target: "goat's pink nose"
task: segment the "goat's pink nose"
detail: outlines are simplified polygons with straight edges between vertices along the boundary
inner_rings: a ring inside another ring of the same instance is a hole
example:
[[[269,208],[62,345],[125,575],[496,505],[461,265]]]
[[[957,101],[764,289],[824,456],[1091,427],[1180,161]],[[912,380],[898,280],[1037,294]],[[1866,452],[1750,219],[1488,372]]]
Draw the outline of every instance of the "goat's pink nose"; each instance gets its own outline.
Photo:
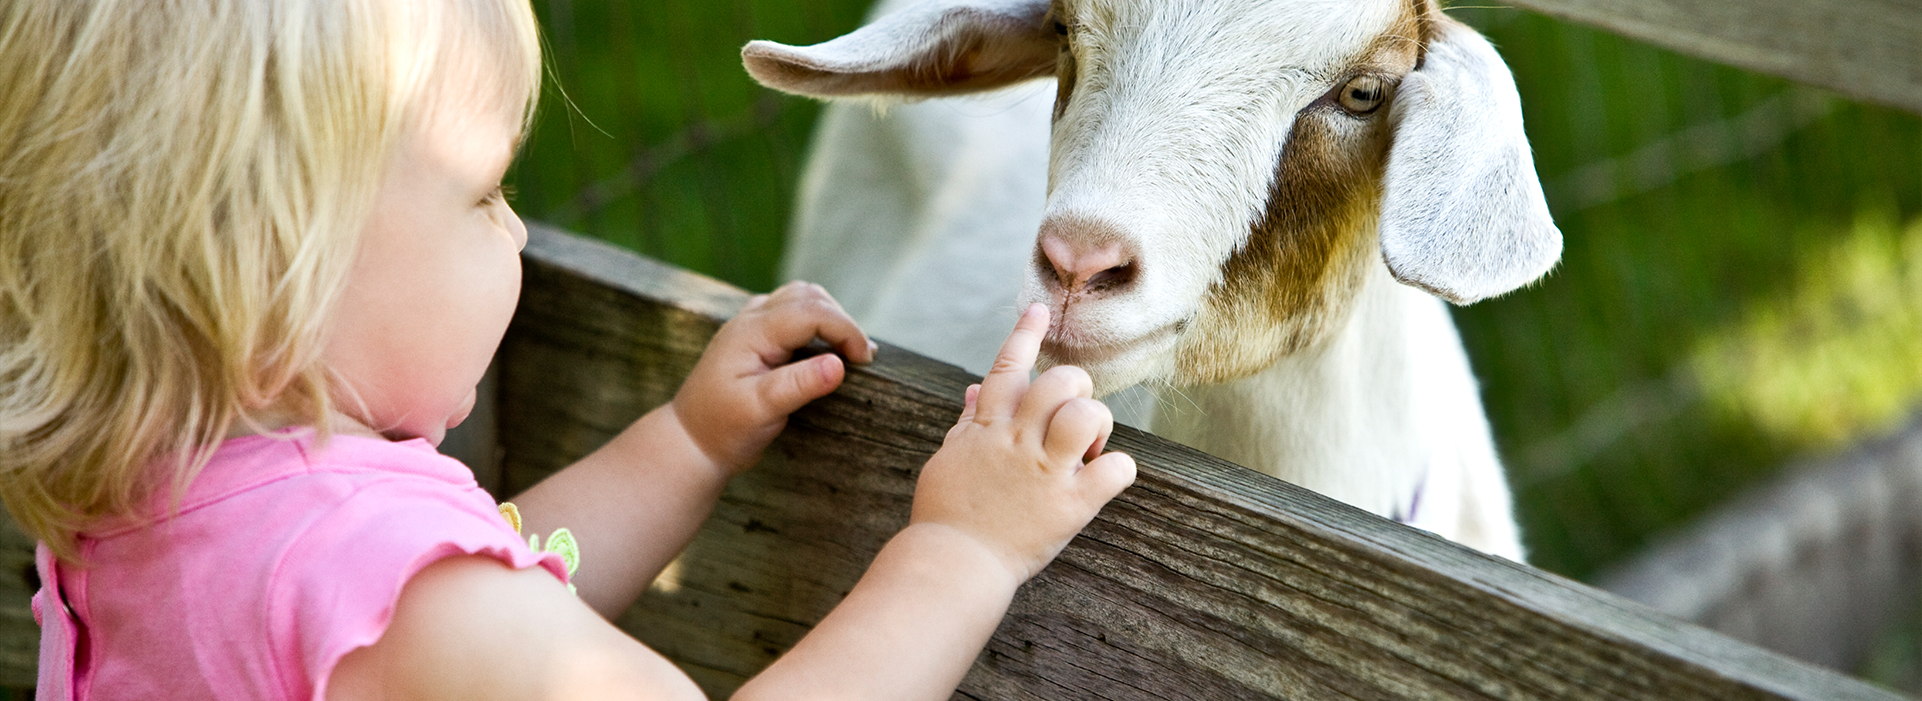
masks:
[[[1073,240],[1051,232],[1040,236],[1040,249],[1064,290],[1069,293],[1080,292],[1100,293],[1126,286],[1134,281],[1136,270],[1133,257],[1126,246],[1120,241],[1110,240],[1103,243],[1089,243]]]

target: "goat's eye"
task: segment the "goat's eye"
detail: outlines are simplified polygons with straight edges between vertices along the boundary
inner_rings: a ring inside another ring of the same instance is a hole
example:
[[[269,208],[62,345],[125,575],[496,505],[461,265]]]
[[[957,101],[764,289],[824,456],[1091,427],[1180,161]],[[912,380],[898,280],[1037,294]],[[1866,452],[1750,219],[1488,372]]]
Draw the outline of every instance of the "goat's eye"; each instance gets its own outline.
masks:
[[[1386,83],[1380,77],[1371,75],[1361,75],[1350,79],[1341,89],[1337,99],[1342,108],[1352,113],[1365,115],[1373,112],[1382,105],[1386,97]]]
[[[1059,36],[1064,38],[1069,35],[1069,28],[1067,24],[1058,19],[1053,21],[1053,31]]]

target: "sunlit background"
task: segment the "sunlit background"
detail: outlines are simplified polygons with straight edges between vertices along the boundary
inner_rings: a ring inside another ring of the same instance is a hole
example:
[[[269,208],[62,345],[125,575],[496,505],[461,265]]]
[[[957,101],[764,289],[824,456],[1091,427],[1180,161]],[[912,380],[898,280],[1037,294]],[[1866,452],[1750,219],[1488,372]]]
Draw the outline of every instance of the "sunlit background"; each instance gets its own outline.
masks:
[[[1592,575],[1797,459],[1837,451],[1898,427],[1922,404],[1922,119],[1896,110],[1851,102],[1816,89],[1716,65],[1519,10],[1467,9],[1452,12],[1490,35],[1516,73],[1540,173],[1567,243],[1560,268],[1532,289],[1456,311],[1513,484],[1533,564],[1579,579]],[[739,47],[754,37],[807,45],[858,27],[867,0],[536,0],[547,35],[552,76],[539,125],[513,178],[522,215],[595,236],[757,291],[773,287],[792,196],[818,106],[761,89],[740,70]]]

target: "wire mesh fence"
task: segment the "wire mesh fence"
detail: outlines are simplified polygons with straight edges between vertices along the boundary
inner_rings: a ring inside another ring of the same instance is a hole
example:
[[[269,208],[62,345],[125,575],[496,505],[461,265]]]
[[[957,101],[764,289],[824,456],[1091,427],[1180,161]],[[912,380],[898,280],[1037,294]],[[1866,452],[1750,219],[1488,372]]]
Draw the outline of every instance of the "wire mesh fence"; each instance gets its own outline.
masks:
[[[1513,482],[1533,564],[1577,578],[1588,577],[1799,457],[1838,450],[1900,425],[1922,398],[1922,121],[1913,115],[1850,102],[1784,81],[1698,61],[1600,32],[1511,9],[1465,8],[1451,12],[1488,33],[1516,73],[1538,166],[1567,245],[1560,269],[1532,288],[1456,311]],[[826,40],[860,25],[866,0],[655,0],[536,0],[548,39],[552,80],[539,124],[514,177],[522,214],[597,236],[755,290],[773,286],[792,196],[818,107],[756,87],[740,68],[738,48],[753,37],[803,44]]]

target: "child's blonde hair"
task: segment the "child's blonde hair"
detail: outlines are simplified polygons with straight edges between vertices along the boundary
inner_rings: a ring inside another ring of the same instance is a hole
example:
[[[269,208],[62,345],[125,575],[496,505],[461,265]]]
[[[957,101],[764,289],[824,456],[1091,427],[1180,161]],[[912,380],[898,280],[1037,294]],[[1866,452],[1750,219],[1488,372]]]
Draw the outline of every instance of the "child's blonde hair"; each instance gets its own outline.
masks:
[[[111,516],[141,516],[162,487],[181,489],[234,427],[281,421],[321,426],[334,403],[321,357],[328,317],[356,254],[358,238],[392,148],[449,80],[491,91],[528,124],[541,79],[538,32],[528,0],[192,0],[6,0],[0,3],[0,499],[19,523],[66,559],[77,557],[75,535]]]

